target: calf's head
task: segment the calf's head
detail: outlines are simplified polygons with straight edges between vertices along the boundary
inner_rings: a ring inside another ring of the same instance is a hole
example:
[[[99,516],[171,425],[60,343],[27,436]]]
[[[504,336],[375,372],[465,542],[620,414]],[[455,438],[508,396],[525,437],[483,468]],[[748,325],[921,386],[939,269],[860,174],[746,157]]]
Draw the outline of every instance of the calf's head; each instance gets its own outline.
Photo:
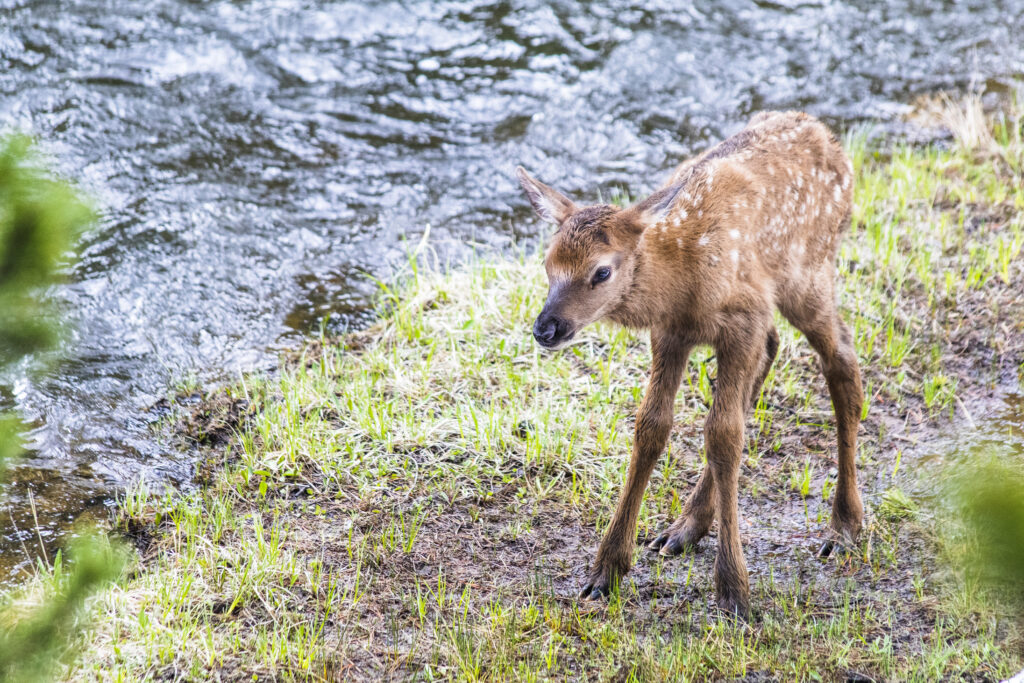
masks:
[[[531,177],[521,166],[516,171],[517,178],[539,217],[557,227],[546,252],[545,265],[549,288],[545,304],[534,324],[533,333],[539,344],[550,349],[562,348],[585,326],[612,313],[628,295],[633,281],[638,247],[644,230],[663,219],[679,188],[670,188],[671,192],[662,191],[633,207],[623,209],[610,205],[578,206],[563,194]]]

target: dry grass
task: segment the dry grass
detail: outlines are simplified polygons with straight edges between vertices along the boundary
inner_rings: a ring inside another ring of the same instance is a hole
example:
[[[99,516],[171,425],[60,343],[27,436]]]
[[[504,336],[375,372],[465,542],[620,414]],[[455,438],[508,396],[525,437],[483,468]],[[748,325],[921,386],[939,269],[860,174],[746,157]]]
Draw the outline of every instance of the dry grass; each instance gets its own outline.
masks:
[[[963,151],[975,153],[984,153],[998,150],[998,146],[993,136],[991,123],[985,113],[981,97],[975,93],[953,99],[946,92],[921,97],[915,102],[915,106],[909,118],[916,124],[926,127],[941,128],[949,131],[956,143]]]

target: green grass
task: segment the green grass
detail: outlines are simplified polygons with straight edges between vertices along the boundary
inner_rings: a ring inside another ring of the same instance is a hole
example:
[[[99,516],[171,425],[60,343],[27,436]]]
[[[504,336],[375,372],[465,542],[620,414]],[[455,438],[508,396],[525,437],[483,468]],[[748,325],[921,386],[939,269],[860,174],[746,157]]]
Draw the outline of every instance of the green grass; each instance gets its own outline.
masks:
[[[896,681],[1007,676],[1022,667],[1020,623],[997,603],[965,585],[970,579],[940,564],[941,512],[907,495],[917,482],[914,444],[934,437],[941,425],[978,407],[1024,365],[1021,246],[1024,242],[1024,155],[1019,118],[995,122],[993,149],[895,147],[883,155],[861,135],[846,140],[858,174],[854,228],[840,250],[841,307],[855,333],[867,390],[858,466],[869,517],[860,547],[821,561],[814,554],[826,528],[834,479],[835,424],[815,355],[781,318],[782,348],[749,425],[741,485],[741,530],[751,571],[753,619],[748,626],[721,618],[712,607],[714,539],[672,561],[638,552],[635,568],[607,603],[575,600],[625,474],[635,410],[643,391],[650,354],[645,336],[598,325],[564,353],[542,353],[528,332],[547,290],[538,256],[482,256],[450,273],[423,272],[412,263],[398,285],[381,285],[380,322],[342,340],[324,340],[285,360],[279,373],[248,377],[211,398],[210,413],[241,415],[239,432],[226,444],[206,449],[201,488],[174,494],[139,487],[124,496],[118,524],[144,543],[135,576],[94,603],[98,622],[67,677],[76,680],[275,680],[396,679],[519,680],[700,680],[765,672],[782,680],[828,680],[852,671]],[[709,350],[692,358],[677,400],[675,429],[640,510],[639,536],[652,537],[677,514],[704,460],[701,431],[716,370]]]

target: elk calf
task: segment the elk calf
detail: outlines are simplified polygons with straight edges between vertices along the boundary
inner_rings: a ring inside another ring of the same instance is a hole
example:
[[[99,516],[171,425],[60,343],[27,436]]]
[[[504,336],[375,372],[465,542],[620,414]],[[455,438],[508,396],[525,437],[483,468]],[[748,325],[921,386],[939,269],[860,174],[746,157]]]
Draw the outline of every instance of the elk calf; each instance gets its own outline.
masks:
[[[667,441],[673,421],[673,402],[692,348],[699,343],[712,345],[718,361],[718,377],[705,430],[707,465],[678,518],[649,547],[669,557],[696,543],[708,532],[717,511],[720,534],[714,574],[719,607],[745,617],[749,612],[748,578],[738,530],[737,491],[746,412],[753,406],[779,346],[772,313],[777,308],[807,339],[819,355],[837,420],[839,470],[830,526],[849,544],[859,533],[864,512],[856,485],[855,449],[863,397],[858,363],[850,332],[836,310],[835,264],[840,238],[851,222],[852,166],[837,141],[823,124],[803,113],[763,113],[755,116],[744,130],[679,167],[664,186],[639,204],[623,209],[608,205],[581,207],[517,167],[516,175],[539,217],[558,226],[544,259],[550,290],[532,331],[539,344],[552,350],[565,346],[583,326],[603,318],[631,328],[649,328],[653,361],[648,386],[637,415],[632,458],[615,513],[598,550],[583,596],[600,597],[630,568],[638,512],[651,472]]]

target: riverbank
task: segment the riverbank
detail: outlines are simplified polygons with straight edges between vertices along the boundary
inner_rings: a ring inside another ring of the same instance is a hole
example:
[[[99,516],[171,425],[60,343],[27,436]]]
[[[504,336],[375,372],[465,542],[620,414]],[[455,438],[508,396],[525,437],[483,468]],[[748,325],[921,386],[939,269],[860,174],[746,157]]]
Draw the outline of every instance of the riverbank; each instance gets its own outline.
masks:
[[[379,323],[344,339],[322,340],[284,360],[280,370],[211,394],[198,409],[181,406],[182,424],[204,451],[195,491],[173,495],[136,488],[123,501],[117,526],[136,542],[139,560],[132,576],[93,602],[97,622],[67,678],[117,680],[584,679],[614,680],[723,679],[994,680],[1021,669],[1024,630],[991,596],[948,566],[958,552],[944,507],[909,494],[930,487],[943,470],[931,457],[941,435],[979,423],[1004,394],[1020,391],[1024,364],[1024,148],[1019,117],[1003,116],[982,126],[963,116],[949,145],[874,151],[863,134],[846,140],[857,171],[854,228],[841,247],[841,309],[854,331],[868,397],[857,468],[869,518],[859,547],[850,554],[817,559],[834,483],[834,422],[815,356],[798,334],[780,320],[781,351],[748,427],[740,496],[743,538],[751,573],[753,620],[746,626],[721,618],[712,605],[713,534],[696,551],[668,560],[638,550],[635,568],[608,603],[575,600],[624,474],[649,356],[646,337],[606,326],[589,330],[564,353],[542,353],[527,331],[546,294],[539,256],[508,260],[487,256],[447,274],[410,269],[400,286],[383,288]],[[639,519],[640,540],[654,537],[675,515],[702,467],[702,422],[707,413],[716,363],[706,349],[690,360],[669,448],[655,473]]]

